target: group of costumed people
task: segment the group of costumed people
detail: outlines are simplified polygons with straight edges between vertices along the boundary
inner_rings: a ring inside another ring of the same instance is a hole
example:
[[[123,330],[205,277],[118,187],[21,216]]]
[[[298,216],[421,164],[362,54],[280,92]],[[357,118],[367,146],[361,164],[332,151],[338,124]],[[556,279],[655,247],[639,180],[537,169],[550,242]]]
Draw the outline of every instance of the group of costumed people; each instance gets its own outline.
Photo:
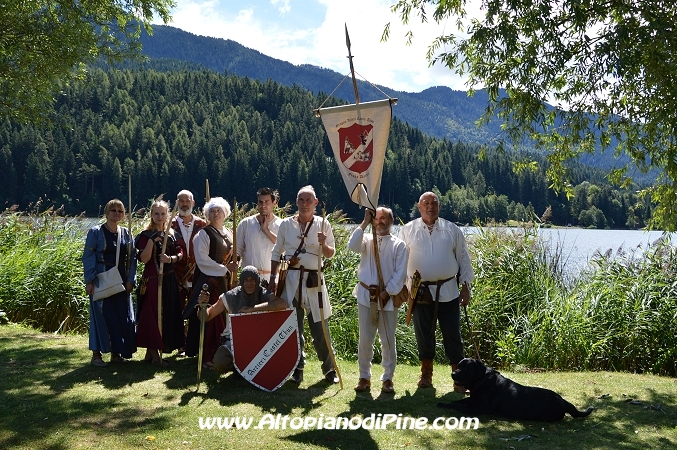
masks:
[[[109,200],[104,210],[105,222],[88,230],[82,261],[87,292],[90,296],[90,336],[91,364],[100,368],[109,365],[102,358],[102,353],[111,353],[110,363],[122,363],[131,358],[138,348],[146,348],[145,361],[155,365],[166,366],[161,354],[177,351],[179,355],[196,356],[199,350],[200,324],[195,308],[203,286],[207,285],[211,303],[218,302],[219,296],[228,290],[232,274],[237,272],[239,264],[231,261],[233,246],[232,231],[224,226],[231,212],[230,204],[221,197],[210,198],[203,209],[207,222],[193,214],[195,203],[191,191],[183,190],[177,196],[178,216],[171,220],[169,203],[161,200],[154,201],[150,208],[150,221],[135,240],[121,223],[125,216],[124,204],[118,199]],[[254,272],[270,273],[270,255],[280,220],[273,212],[277,199],[277,192],[266,187],[258,191],[258,213],[240,222],[237,230],[241,238],[237,248],[243,265],[255,265]],[[213,367],[213,359],[226,335],[226,323],[222,314],[205,326],[204,343],[205,367]],[[101,274],[116,266],[125,282],[125,291],[105,298],[94,299],[95,287],[99,285]],[[136,268],[139,261],[145,265],[137,287]],[[137,303],[134,311],[132,295],[135,286]],[[261,243],[268,241],[266,258]]]
[[[90,332],[89,347],[92,352],[91,365],[106,367],[101,354],[111,352],[111,363],[120,363],[130,359],[138,347],[147,348],[144,360],[157,365],[164,365],[162,354],[177,351],[188,356],[197,356],[200,338],[200,320],[196,311],[198,303],[207,303],[203,355],[204,364],[220,372],[234,371],[227,314],[296,308],[300,346],[300,360],[290,379],[296,383],[302,383],[305,358],[304,318],[307,318],[312,340],[325,379],[330,383],[339,383],[330,336],[323,334],[323,324],[332,314],[326,283],[320,278],[322,258],[332,258],[336,250],[331,224],[314,213],[319,202],[312,185],[299,189],[296,200],[297,213],[282,220],[272,212],[278,201],[277,192],[267,187],[257,191],[257,213],[241,221],[236,228],[238,262],[232,261],[233,235],[224,225],[231,212],[229,203],[219,196],[208,200],[203,209],[207,222],[193,215],[194,199],[190,191],[181,191],[177,197],[178,216],[169,224],[170,206],[160,199],[152,204],[149,223],[133,242],[128,230],[119,224],[125,215],[124,204],[115,198],[105,206],[105,223],[91,228],[88,233],[83,258],[86,289],[90,297]],[[440,326],[444,350],[453,370],[464,355],[460,326],[460,308],[470,302],[470,285],[474,277],[465,235],[455,224],[439,217],[439,198],[432,192],[426,192],[419,197],[418,207],[421,217],[402,226],[397,237],[390,233],[395,218],[389,208],[366,209],[364,219],[352,232],[347,248],[361,255],[353,294],[357,300],[359,331],[358,356],[359,378],[354,390],[360,392],[370,389],[375,338],[378,333],[382,351],[382,392],[392,393],[397,358],[396,339],[397,311],[401,304],[408,301],[413,320],[421,371],[418,388],[431,387],[436,344],[435,329]],[[117,265],[125,289],[108,298],[94,300],[93,296],[99,275]],[[136,267],[138,260],[144,264],[142,279],[137,289],[137,309],[135,314],[131,294],[136,284]],[[280,261],[285,261],[284,286],[277,287]],[[241,266],[237,287],[227,283]],[[410,299],[411,280],[416,280],[416,295]],[[373,233],[364,233],[370,223]],[[464,386],[454,386],[460,392],[465,392]],[[260,284],[268,277],[267,289]]]
[[[83,255],[84,271],[87,293],[93,295],[98,276],[116,265],[126,281],[127,289],[109,298],[97,299],[90,297],[90,348],[93,352],[91,364],[100,367],[106,367],[107,363],[102,359],[102,353],[112,352],[110,362],[119,363],[131,358],[137,347],[146,348],[144,360],[155,365],[166,366],[161,354],[175,351],[190,356],[196,356],[199,338],[199,324],[188,323],[188,337],[184,317],[195,277],[201,282],[212,274],[221,279],[227,272],[222,259],[218,263],[209,258],[210,254],[227,256],[232,248],[231,232],[223,227],[224,220],[230,213],[230,207],[224,199],[216,197],[205,204],[205,213],[211,220],[209,224],[192,213],[195,203],[190,191],[181,191],[177,197],[178,216],[170,222],[170,204],[161,200],[154,201],[150,208],[150,220],[143,231],[133,241],[128,229],[119,225],[125,214],[123,202],[116,199],[109,201],[104,210],[106,222],[89,229]],[[133,307],[131,292],[136,285],[136,267],[139,260],[144,266],[140,282],[136,288],[136,312]],[[214,354],[224,327],[221,321],[221,329],[212,332],[215,336],[207,341]],[[210,253],[210,235],[218,248],[219,253]],[[215,284],[214,288],[224,290],[225,282]],[[212,237],[221,236],[222,245]],[[121,256],[116,259],[117,247]],[[199,259],[202,269],[195,263]]]

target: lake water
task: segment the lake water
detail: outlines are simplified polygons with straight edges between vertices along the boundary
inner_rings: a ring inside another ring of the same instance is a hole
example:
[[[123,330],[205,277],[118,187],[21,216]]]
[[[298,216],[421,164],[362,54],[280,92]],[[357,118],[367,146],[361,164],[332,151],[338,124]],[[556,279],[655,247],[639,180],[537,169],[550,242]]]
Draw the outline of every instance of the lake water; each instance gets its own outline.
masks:
[[[609,230],[570,228],[540,228],[539,233],[546,247],[558,252],[561,256],[565,271],[570,274],[576,274],[586,267],[593,256],[597,253],[608,254],[613,257],[623,252],[628,253],[632,251],[642,253],[652,244],[664,236],[664,232],[660,231],[626,230]],[[476,227],[461,227],[467,235],[475,232]],[[399,227],[393,225],[393,234],[397,235]]]
[[[612,257],[616,255],[633,252],[640,254],[647,250],[649,246],[653,244],[664,236],[664,232],[660,231],[625,230],[609,230],[566,228],[549,229],[545,228],[538,231],[551,248],[558,248],[561,252],[564,261],[570,272],[577,272],[586,267],[590,259],[597,253],[606,254]]]
[[[664,232],[660,231],[626,230],[609,230],[570,228],[540,228],[539,233],[545,245],[553,251],[557,251],[561,256],[565,271],[571,274],[578,273],[587,266],[592,257],[596,254],[607,254],[612,257],[633,252],[641,254],[651,245],[664,236]],[[474,232],[474,227],[465,227],[464,232],[469,233]]]

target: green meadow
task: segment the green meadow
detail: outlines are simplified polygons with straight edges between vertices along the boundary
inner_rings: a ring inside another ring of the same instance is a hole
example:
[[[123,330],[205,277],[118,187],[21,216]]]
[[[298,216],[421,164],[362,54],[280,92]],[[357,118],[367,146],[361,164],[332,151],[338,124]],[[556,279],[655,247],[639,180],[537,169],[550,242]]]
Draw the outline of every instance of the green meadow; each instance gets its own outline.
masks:
[[[590,268],[572,280],[565,275],[556,250],[543,248],[535,228],[482,228],[469,238],[476,278],[467,321],[462,317],[462,330],[469,356],[477,349],[485,361],[519,383],[551,388],[581,409],[592,405],[597,409],[587,418],[548,423],[502,421],[494,417],[479,417],[478,429],[397,429],[397,421],[382,429],[367,426],[356,429],[332,429],[332,423],[359,423],[363,418],[432,421],[439,417],[453,426],[461,416],[437,407],[435,402],[457,399],[441,349],[435,362],[434,389],[417,390],[418,368],[412,328],[405,325],[403,307],[397,332],[399,363],[395,379],[396,395],[382,394],[376,381],[369,393],[356,394],[352,389],[358,378],[356,355],[358,331],[355,302],[350,294],[354,286],[357,257],[345,249],[349,228],[335,225],[338,253],[325,270],[335,316],[329,322],[345,387],[329,386],[322,379],[317,361],[310,360],[302,385],[287,383],[274,393],[262,392],[234,374],[223,376],[204,370],[202,388],[196,393],[196,360],[169,356],[170,368],[162,371],[136,360],[102,369],[90,366],[87,345],[88,301],[84,292],[80,259],[87,222],[81,218],[63,218],[52,212],[35,215],[7,211],[0,218],[0,321],[0,376],[5,380],[0,391],[0,448],[247,448],[498,448],[668,448],[677,444],[676,385],[677,338],[676,251],[669,243],[659,242],[640,255],[598,256],[591,261]],[[223,424],[224,428],[200,429],[200,419],[217,418],[252,420],[249,430]],[[261,421],[279,417],[289,425],[283,429],[254,428]],[[378,344],[374,369],[374,381],[380,374]],[[134,231],[140,230],[145,219],[134,219]],[[343,223],[339,213],[329,219],[336,225]],[[307,429],[292,429],[305,421],[310,421]]]

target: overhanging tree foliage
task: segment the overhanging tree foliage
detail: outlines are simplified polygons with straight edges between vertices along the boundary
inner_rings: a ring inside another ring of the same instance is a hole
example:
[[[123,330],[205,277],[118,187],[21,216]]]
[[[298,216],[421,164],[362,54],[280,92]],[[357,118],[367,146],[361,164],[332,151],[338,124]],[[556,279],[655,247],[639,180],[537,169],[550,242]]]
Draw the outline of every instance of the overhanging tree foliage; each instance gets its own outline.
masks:
[[[675,141],[677,120],[677,2],[655,0],[483,0],[480,16],[471,18],[466,14],[470,5],[480,4],[469,0],[401,0],[391,8],[405,25],[415,16],[427,22],[430,9],[435,23],[455,21],[460,33],[439,35],[429,46],[427,56],[431,64],[439,62],[466,78],[469,89],[484,87],[490,92],[488,105],[480,121],[485,122],[496,115],[504,121],[504,141],[518,145],[526,140],[533,141],[537,147],[546,150],[550,164],[548,175],[552,188],[571,192],[565,162],[584,152],[593,152],[596,148],[630,156],[633,163],[642,171],[659,169],[656,184],[644,191],[656,205],[650,225],[673,231],[677,223],[677,145]],[[616,183],[628,185],[630,181],[627,164],[610,171],[609,178]],[[389,24],[385,27],[383,38],[389,39]],[[499,96],[499,89],[506,89],[507,95]],[[406,38],[411,41],[413,34],[409,31]]]
[[[102,56],[112,62],[139,56],[141,47],[138,39],[142,26],[150,33],[150,22],[155,12],[166,24],[170,19],[169,11],[174,5],[174,0],[102,0],[86,1],[64,0],[2,0],[0,6],[0,118],[18,121],[36,121],[51,108],[54,96],[60,85],[84,73],[84,64]]]

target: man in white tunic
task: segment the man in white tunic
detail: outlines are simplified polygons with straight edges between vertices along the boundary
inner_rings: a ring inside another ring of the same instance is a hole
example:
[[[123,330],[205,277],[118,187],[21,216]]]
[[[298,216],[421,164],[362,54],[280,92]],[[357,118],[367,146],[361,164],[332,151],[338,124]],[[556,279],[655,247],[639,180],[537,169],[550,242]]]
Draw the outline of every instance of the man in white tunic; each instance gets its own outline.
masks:
[[[300,383],[303,379],[303,371],[305,364],[305,355],[303,351],[305,343],[304,330],[304,316],[306,311],[313,343],[327,381],[331,383],[339,382],[333,362],[331,340],[327,343],[323,334],[322,317],[326,321],[331,315],[331,306],[324,281],[317,276],[321,257],[332,258],[335,252],[335,242],[331,225],[321,217],[313,215],[318,202],[313,186],[305,186],[298,191],[296,202],[298,211],[296,215],[282,220],[276,242],[272,252],[269,291],[276,292],[276,278],[281,254],[289,263],[285,285],[281,297],[286,300],[289,307],[293,306],[297,309],[298,325],[300,341],[300,361],[291,378],[293,382]]]
[[[445,352],[454,371],[458,362],[465,357],[460,330],[460,307],[468,304],[470,300],[470,283],[475,279],[466,240],[462,230],[453,223],[439,217],[440,204],[437,195],[432,192],[426,192],[419,198],[418,207],[421,217],[410,222],[400,229],[399,237],[406,243],[409,250],[407,274],[409,279],[417,269],[421,275],[420,295],[429,291],[428,297],[418,295],[413,307],[413,318],[419,358],[421,362],[421,376],[417,386],[423,388],[432,386],[433,362],[436,347],[435,334],[436,323],[439,322]],[[464,387],[456,386],[456,390],[465,392]]]
[[[279,228],[282,220],[273,213],[278,201],[278,192],[268,187],[257,190],[257,214],[244,219],[237,225],[237,253],[241,258],[240,263],[242,267],[249,266],[255,266],[261,278],[266,278],[270,275],[271,253],[276,241]]]
[[[359,282],[353,291],[353,295],[357,298],[358,306],[359,343],[358,348],[359,380],[354,389],[359,392],[369,389],[371,385],[371,363],[374,353],[374,340],[378,329],[382,352],[382,366],[384,370],[382,377],[382,391],[386,393],[394,393],[393,378],[397,360],[395,335],[398,311],[394,306],[392,297],[400,292],[406,281],[408,250],[404,242],[390,234],[391,228],[394,221],[392,210],[385,207],[377,207],[375,217],[375,232],[377,236],[378,251],[384,290],[380,291],[378,274],[374,254],[373,235],[363,233],[372,220],[373,211],[365,208],[365,215],[361,224],[353,231],[348,244],[349,249],[360,254],[360,261],[357,272]]]

